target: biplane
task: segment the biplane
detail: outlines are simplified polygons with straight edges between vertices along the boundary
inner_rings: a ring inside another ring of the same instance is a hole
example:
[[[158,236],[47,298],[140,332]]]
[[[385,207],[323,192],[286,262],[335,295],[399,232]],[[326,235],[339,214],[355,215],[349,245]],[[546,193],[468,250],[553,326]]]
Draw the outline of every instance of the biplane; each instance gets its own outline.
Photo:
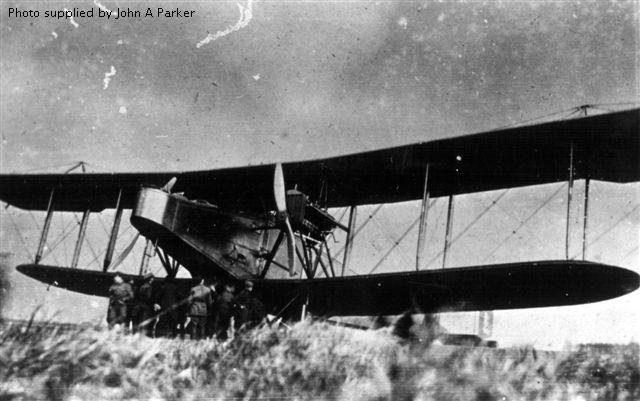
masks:
[[[175,277],[182,266],[194,277],[238,282],[251,279],[269,313],[291,316],[303,309],[316,316],[357,316],[398,315],[414,307],[425,313],[443,311],[479,311],[569,305],[607,300],[633,291],[639,287],[639,274],[624,268],[582,260],[547,260],[423,270],[420,252],[424,249],[429,199],[502,189],[578,180],[597,180],[619,183],[637,182],[640,176],[640,108],[617,112],[505,129],[323,159],[187,172],[52,174],[0,174],[0,199],[12,206],[47,212],[34,262],[17,266],[20,272],[42,282],[87,295],[105,296],[116,272],[112,271],[114,248],[123,209],[131,209],[131,223],[156,251],[167,273],[164,279],[189,289],[194,279]],[[347,276],[358,206],[422,200],[415,266],[398,266],[398,272]],[[71,267],[40,264],[53,212],[77,212],[83,215]],[[114,208],[114,221],[101,270],[78,269],[78,258],[89,215]],[[337,231],[345,231],[346,243],[340,270],[334,264],[327,238]],[[329,208],[350,208],[348,224],[342,224],[329,213]],[[140,275],[127,277],[139,281]]]

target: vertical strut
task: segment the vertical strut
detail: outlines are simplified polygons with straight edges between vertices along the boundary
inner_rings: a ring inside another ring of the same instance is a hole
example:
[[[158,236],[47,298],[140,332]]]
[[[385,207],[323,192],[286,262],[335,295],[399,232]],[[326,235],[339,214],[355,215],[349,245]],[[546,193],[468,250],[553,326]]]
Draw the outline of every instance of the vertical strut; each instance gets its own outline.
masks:
[[[281,230],[278,236],[275,241],[274,245],[272,249],[266,257],[266,261],[260,276],[261,279],[265,277],[268,271],[273,259],[278,251],[279,247],[285,236],[284,232],[282,231]]]
[[[331,277],[335,277],[335,272],[331,255],[330,250],[327,243],[326,238],[323,238],[323,241],[326,253],[327,253],[327,258],[331,272]],[[323,263],[322,261],[321,259],[321,263]]]
[[[585,260],[586,258],[586,242],[587,238],[588,218],[588,211],[589,189],[590,179],[588,175],[585,181],[584,205],[583,226],[582,250],[582,259]]]
[[[352,248],[353,244],[354,232],[356,222],[357,208],[354,204],[350,208],[349,220],[347,236],[344,254],[341,276],[344,276],[348,268]]]
[[[42,257],[46,240],[50,226],[53,213],[53,206],[54,188],[52,188],[49,199],[47,209],[47,213],[42,231],[40,240],[39,244],[35,258],[35,264],[38,264]]]
[[[567,203],[566,225],[565,248],[565,257],[568,261],[569,257],[570,233],[570,214],[572,197],[573,183],[573,142],[572,140],[570,145],[569,164],[569,178],[568,182]]]
[[[454,200],[453,195],[450,194],[448,204],[447,217],[445,237],[445,242],[444,246],[443,255],[442,268],[444,269],[446,266],[446,261],[448,253],[451,243],[451,238],[452,224],[454,208]]]
[[[108,245],[103,264],[103,271],[107,271],[108,268],[111,263],[119,230],[123,210],[121,202],[122,189],[119,189],[118,196],[116,206],[116,212],[110,235]]]
[[[304,271],[307,278],[312,278],[307,266],[306,259],[306,252],[304,256],[305,257],[303,257],[296,244],[294,248],[302,267],[303,271]],[[304,249],[304,244],[303,246],[303,251]]]
[[[90,209],[86,209],[83,213],[82,219],[80,225],[78,236],[71,264],[71,268],[77,268],[81,250],[83,244],[89,217],[90,213]]]
[[[146,239],[146,245],[144,250],[142,259],[139,272],[139,275],[145,275],[147,272],[150,257],[154,255],[153,248],[154,248],[153,244],[150,239]]]
[[[424,243],[426,231],[426,227],[428,211],[429,197],[428,183],[429,171],[429,163],[426,163],[425,177],[424,182],[423,194],[421,206],[418,240],[416,256],[416,270],[420,269],[422,265],[422,259],[424,251],[425,243]]]

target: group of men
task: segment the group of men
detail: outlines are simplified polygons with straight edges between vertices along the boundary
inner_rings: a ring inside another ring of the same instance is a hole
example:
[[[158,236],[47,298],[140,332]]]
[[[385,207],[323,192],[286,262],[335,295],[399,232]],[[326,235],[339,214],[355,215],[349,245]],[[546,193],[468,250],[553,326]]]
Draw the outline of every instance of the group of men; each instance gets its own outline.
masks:
[[[107,320],[110,327],[118,325],[128,329],[130,325],[133,332],[139,331],[149,336],[183,337],[187,331],[192,339],[199,339],[215,337],[221,340],[227,339],[231,330],[240,330],[253,327],[259,324],[266,315],[262,304],[253,294],[253,282],[245,281],[243,290],[236,294],[234,284],[229,282],[222,285],[200,279],[190,290],[188,294],[180,293],[180,289],[169,279],[154,283],[154,277],[150,274],[144,276],[142,283],[138,286],[132,281],[126,283],[120,275],[115,275],[113,284],[109,289],[110,299]]]

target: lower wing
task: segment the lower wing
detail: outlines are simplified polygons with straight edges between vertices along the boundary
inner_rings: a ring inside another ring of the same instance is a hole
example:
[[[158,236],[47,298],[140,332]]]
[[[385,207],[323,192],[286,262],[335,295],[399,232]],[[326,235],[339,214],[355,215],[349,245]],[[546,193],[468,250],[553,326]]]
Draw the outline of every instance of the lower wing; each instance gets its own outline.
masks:
[[[256,295],[272,313],[295,316],[306,303],[307,310],[318,316],[356,316],[395,315],[413,309],[418,313],[512,309],[571,305],[601,301],[624,295],[637,289],[640,284],[640,278],[637,273],[623,268],[591,262],[564,260],[517,263],[418,271],[304,280],[281,280],[259,279],[254,280]],[[42,282],[72,291],[95,296],[108,296],[108,289],[116,273],[29,264],[16,267],[20,272]],[[170,279],[183,292],[193,284],[193,279]],[[121,274],[125,280],[141,280],[140,276]]]

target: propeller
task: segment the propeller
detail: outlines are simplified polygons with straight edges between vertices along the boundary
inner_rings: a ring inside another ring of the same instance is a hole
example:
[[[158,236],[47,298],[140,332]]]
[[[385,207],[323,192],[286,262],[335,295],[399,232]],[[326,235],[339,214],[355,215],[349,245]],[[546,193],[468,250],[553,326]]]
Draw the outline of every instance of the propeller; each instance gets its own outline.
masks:
[[[281,230],[285,233],[287,238],[288,264],[290,277],[295,275],[295,240],[289,217],[287,212],[286,201],[286,195],[284,179],[281,163],[277,163],[275,167],[274,178],[274,197],[278,214],[279,223],[282,225]]]
[[[161,189],[164,191],[168,193],[171,193],[172,190],[177,181],[177,177],[173,176]]]

